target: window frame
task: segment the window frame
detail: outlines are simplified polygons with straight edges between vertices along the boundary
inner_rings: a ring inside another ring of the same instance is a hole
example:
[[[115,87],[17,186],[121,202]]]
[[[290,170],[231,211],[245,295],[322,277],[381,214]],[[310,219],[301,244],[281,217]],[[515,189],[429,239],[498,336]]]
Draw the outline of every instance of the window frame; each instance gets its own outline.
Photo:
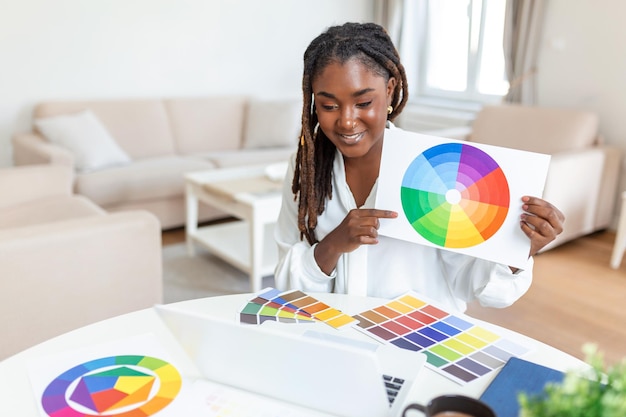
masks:
[[[409,86],[416,86],[411,89],[409,103],[414,104],[463,109],[475,109],[485,104],[493,104],[501,102],[504,95],[485,94],[478,91],[478,84],[481,62],[480,57],[483,49],[486,10],[489,2],[503,0],[469,0],[468,9],[470,9],[470,44],[475,41],[476,45],[475,51],[468,45],[468,52],[467,89],[462,92],[448,91],[427,86],[427,69],[428,43],[426,38],[428,31],[428,3],[435,0],[405,0],[404,5],[405,9],[401,42],[402,48],[401,52],[406,69]],[[476,15],[475,7],[480,7],[479,15]],[[478,27],[476,21],[477,16],[479,18]]]

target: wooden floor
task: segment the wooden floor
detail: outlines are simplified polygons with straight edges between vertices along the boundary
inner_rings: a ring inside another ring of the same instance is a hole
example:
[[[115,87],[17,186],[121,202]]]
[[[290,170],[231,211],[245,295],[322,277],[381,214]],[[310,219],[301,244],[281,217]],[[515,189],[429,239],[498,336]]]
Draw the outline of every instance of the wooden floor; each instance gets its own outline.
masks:
[[[181,243],[185,241],[185,232],[184,228],[175,228],[177,229],[172,229],[162,232],[162,245],[165,246]]]
[[[580,358],[584,358],[581,349],[584,342],[594,342],[604,354],[607,363],[612,364],[626,357],[626,258],[619,269],[613,270],[609,265],[615,234],[607,231],[580,238],[539,255],[535,257],[534,280],[529,292],[509,308],[498,310],[471,306],[467,314],[514,330],[544,342]]]
[[[607,363],[612,364],[626,357],[626,258],[618,270],[611,269],[609,264],[615,233],[609,231],[601,232],[572,241],[535,257],[534,281],[528,293],[512,306],[505,309],[492,309],[471,305],[467,313],[477,318],[506,327],[546,343],[582,359],[582,345],[587,342],[595,342],[604,354]],[[163,245],[184,241],[184,229],[163,232]]]

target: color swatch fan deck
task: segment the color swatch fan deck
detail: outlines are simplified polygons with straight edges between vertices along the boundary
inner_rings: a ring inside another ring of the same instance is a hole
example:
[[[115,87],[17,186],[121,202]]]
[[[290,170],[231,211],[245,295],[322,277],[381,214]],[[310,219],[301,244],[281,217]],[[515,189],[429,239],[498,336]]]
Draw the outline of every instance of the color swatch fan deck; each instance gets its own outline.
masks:
[[[336,329],[356,324],[356,320],[350,316],[334,308],[299,290],[283,292],[271,287],[261,291],[240,310],[240,322],[250,324],[261,324],[266,320],[290,323],[322,322]]]
[[[464,315],[449,313],[421,299],[411,292],[377,307],[360,313],[354,316],[359,322],[357,328],[361,331],[381,342],[402,348],[424,353],[427,357],[427,366],[450,379],[462,384],[466,383],[488,374],[504,365],[509,358],[521,356],[531,350],[522,344],[508,339],[482,325],[475,323],[471,318]]]
[[[414,229],[427,240],[439,246],[453,248],[462,248],[477,245],[487,240],[496,233],[506,218],[510,202],[508,183],[502,170],[490,156],[476,147],[455,143],[447,143],[427,149],[415,159],[407,169],[401,185],[401,197],[404,213]]]

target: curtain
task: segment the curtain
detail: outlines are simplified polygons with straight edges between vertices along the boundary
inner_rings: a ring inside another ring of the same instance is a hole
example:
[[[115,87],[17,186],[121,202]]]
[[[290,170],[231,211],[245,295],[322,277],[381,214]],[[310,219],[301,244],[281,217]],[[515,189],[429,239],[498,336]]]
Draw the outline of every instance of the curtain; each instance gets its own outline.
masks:
[[[536,99],[536,87],[537,59],[546,0],[507,0],[505,16],[503,42],[506,72],[510,86],[507,95],[502,99],[506,102],[533,105]]]
[[[402,28],[403,16],[403,6],[404,0],[375,0],[374,5],[375,9],[374,14],[374,21],[384,27],[387,31],[397,50],[401,49]]]

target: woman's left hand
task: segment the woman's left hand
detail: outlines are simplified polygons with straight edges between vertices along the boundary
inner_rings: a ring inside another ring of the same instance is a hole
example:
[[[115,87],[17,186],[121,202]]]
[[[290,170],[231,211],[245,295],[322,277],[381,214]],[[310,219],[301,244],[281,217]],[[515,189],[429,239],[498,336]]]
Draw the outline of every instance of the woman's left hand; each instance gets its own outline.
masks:
[[[521,198],[523,203],[522,209],[526,212],[522,214],[520,223],[522,231],[528,236],[531,241],[530,256],[534,256],[545,246],[556,238],[563,230],[563,225],[565,218],[562,212],[557,208],[545,200],[536,197],[525,196]]]

